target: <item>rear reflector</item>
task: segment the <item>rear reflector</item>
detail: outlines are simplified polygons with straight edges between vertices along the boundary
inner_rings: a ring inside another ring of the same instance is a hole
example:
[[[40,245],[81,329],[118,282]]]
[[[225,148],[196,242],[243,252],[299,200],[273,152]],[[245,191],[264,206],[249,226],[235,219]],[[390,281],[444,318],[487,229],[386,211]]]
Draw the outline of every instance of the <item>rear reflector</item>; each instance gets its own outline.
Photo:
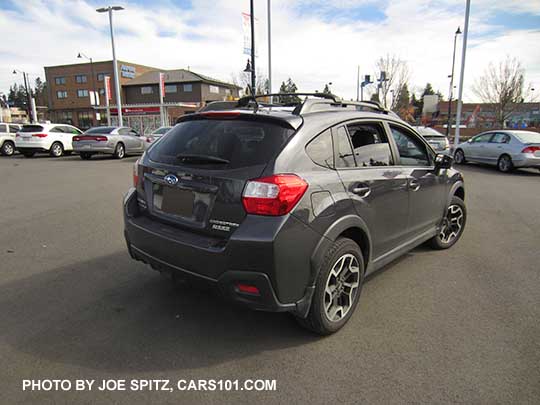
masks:
[[[247,213],[257,215],[278,216],[288,214],[298,202],[306,191],[308,184],[301,178],[293,174],[280,174],[248,181],[243,194],[242,202]]]
[[[236,287],[238,291],[238,292],[251,294],[256,295],[260,295],[260,293],[259,289],[255,286],[254,285],[242,284],[238,283],[237,285],[236,283]]]
[[[32,134],[32,137],[35,137],[44,138],[48,136],[48,134],[44,133],[39,133],[35,134]]]
[[[529,146],[522,150],[522,153],[534,153],[538,151],[540,151],[540,146]]]

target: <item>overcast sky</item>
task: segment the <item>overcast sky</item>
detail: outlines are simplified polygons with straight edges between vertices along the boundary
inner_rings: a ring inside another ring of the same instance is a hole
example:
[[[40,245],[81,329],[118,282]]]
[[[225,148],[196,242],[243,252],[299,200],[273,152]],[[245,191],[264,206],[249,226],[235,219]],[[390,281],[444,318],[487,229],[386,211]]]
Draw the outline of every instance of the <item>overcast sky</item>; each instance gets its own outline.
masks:
[[[453,34],[459,25],[463,29],[465,0],[272,0],[273,87],[276,92],[281,82],[291,77],[302,91],[322,90],[327,82],[333,82],[332,91],[345,98],[356,97],[356,77],[358,64],[362,74],[374,74],[376,58],[391,53],[407,61],[412,73],[410,87],[418,91],[429,82],[446,96],[452,57]],[[123,60],[168,69],[189,67],[194,71],[228,81],[245,67],[247,56],[243,54],[242,12],[249,12],[249,0],[140,0],[115,2],[126,10],[115,13],[115,24],[117,57]],[[44,77],[43,66],[81,62],[75,56],[81,51],[97,60],[112,59],[107,16],[94,10],[106,3],[92,0],[0,0],[0,91],[6,92],[15,80],[21,83],[22,75],[12,75],[13,69],[26,70],[33,82],[37,76]],[[526,70],[526,80],[540,91],[540,0],[472,0],[469,44],[465,76],[465,100],[473,101],[475,97],[469,89],[475,78],[479,76],[490,61],[497,62],[509,56],[518,58]],[[255,0],[255,13],[259,23],[257,39],[258,54],[257,63],[263,74],[267,74],[266,0]],[[460,37],[456,67],[459,73],[461,41]]]

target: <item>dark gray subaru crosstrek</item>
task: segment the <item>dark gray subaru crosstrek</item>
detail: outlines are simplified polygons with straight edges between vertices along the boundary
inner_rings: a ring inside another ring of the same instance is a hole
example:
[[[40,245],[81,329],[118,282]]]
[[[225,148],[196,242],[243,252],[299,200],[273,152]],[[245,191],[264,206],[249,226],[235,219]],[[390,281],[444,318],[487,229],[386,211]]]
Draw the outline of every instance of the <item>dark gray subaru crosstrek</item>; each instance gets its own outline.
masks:
[[[356,307],[365,276],[425,241],[437,249],[449,248],[461,237],[465,224],[464,185],[462,175],[451,167],[452,157],[436,153],[410,126],[377,104],[344,102],[332,95],[311,95],[294,108],[261,106],[254,97],[241,99],[235,109],[201,112],[182,117],[174,128],[147,151],[134,166],[134,184],[124,199],[125,235],[130,255],[158,270],[186,278],[193,277],[217,286],[227,296],[257,310],[292,312],[302,325],[320,334],[334,333],[347,322]]]

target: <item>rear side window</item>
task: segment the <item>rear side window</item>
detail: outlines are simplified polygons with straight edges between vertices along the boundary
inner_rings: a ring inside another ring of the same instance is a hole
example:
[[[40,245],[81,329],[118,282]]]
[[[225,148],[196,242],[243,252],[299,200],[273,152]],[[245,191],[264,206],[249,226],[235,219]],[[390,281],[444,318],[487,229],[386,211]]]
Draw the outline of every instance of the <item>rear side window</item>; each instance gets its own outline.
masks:
[[[150,159],[156,162],[169,164],[198,165],[210,168],[231,169],[253,166],[268,163],[279,151],[295,130],[272,123],[247,120],[201,120],[197,119],[181,122],[174,127],[162,140],[149,150],[148,154]],[[187,162],[178,156],[191,155],[201,157],[200,161],[194,160]],[[220,164],[212,163],[211,158],[217,158],[229,162]],[[208,157],[210,159],[205,162],[204,157]]]
[[[110,134],[113,130],[114,132],[115,127],[93,127],[95,128],[91,128],[86,131],[85,130],[85,134],[91,134],[95,133],[102,134]]]
[[[15,133],[19,131],[19,127],[13,125],[9,125],[9,129],[10,131],[8,132],[12,133]]]
[[[334,168],[334,153],[332,141],[331,130],[329,129],[319,135],[310,142],[306,147],[306,152],[313,162],[321,166],[329,168]]]
[[[502,133],[497,133],[491,138],[490,142],[492,143],[496,143],[500,144],[509,143],[510,139],[510,136],[506,134]]]
[[[39,125],[23,125],[22,130],[21,128],[20,132],[38,132],[43,131],[44,127]]]
[[[336,160],[335,164],[337,168],[352,168],[356,167],[353,153],[349,139],[348,133],[345,127],[341,126],[334,131],[334,141],[336,152]]]
[[[7,126],[4,124],[0,124],[0,132],[7,132]]]
[[[383,166],[387,166],[392,164],[392,156],[390,146],[383,127],[379,124],[375,123],[354,123],[346,125],[349,132],[354,150],[356,161],[358,167]]]

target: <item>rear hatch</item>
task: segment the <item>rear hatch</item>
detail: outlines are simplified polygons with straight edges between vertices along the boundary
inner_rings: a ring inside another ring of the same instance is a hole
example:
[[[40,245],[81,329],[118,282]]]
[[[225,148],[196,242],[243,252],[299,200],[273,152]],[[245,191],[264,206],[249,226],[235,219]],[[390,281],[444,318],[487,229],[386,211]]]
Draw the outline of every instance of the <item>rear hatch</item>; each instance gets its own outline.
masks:
[[[47,132],[45,130],[44,126],[40,125],[36,125],[32,124],[33,125],[23,125],[21,129],[18,131],[19,139],[21,143],[20,146],[24,146],[25,144],[29,144],[33,142],[38,141],[47,136]]]
[[[447,145],[447,141],[446,137],[442,136],[437,136],[425,135],[423,136],[430,145],[436,150],[442,150],[446,149]]]
[[[295,131],[285,120],[252,114],[226,113],[205,113],[187,118],[178,124],[162,139],[151,148],[138,167],[139,182],[137,188],[139,204],[148,216],[173,226],[201,234],[227,239],[240,226],[246,215],[242,202],[242,193],[247,180],[254,179],[261,176],[266,166],[279,152]]]

